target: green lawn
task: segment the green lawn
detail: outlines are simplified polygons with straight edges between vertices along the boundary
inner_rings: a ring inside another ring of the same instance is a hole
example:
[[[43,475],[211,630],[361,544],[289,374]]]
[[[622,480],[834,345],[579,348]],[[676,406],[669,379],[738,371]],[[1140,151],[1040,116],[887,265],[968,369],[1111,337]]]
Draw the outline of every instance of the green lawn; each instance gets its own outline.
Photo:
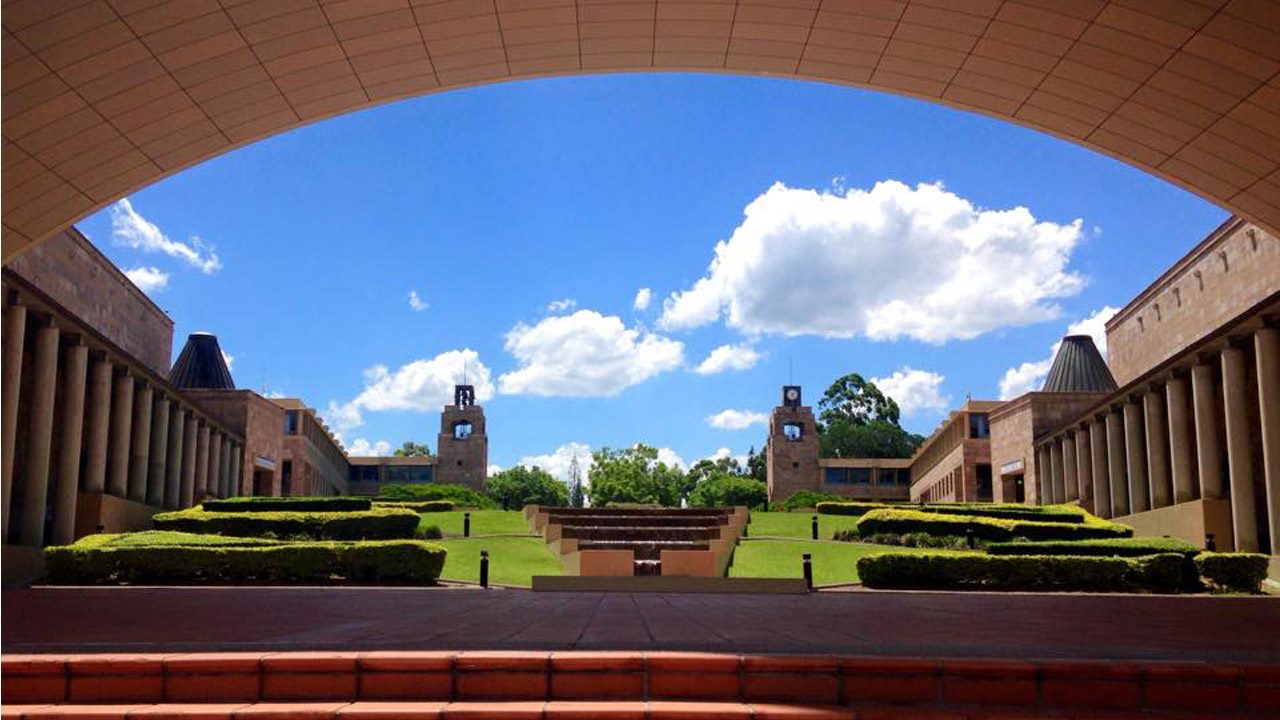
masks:
[[[807,540],[811,538],[811,519],[815,513],[807,512],[770,512],[752,511],[749,529],[749,537],[793,537]],[[831,540],[835,531],[853,528],[859,518],[852,516],[830,515],[819,515],[819,540]]]
[[[552,554],[542,537],[492,537],[488,538],[447,539],[434,542],[447,548],[448,554],[440,579],[475,582],[479,581],[479,554],[482,549],[490,552],[490,583],[528,587],[534,575],[562,575],[560,561]]]
[[[801,555],[811,553],[815,585],[859,582],[855,564],[860,557],[888,552],[926,552],[919,549],[857,543],[843,543],[744,539],[737,547],[728,575],[734,577],[803,578]]]
[[[530,529],[521,511],[481,510],[471,510],[471,536],[505,534],[530,534]],[[447,537],[463,535],[464,511],[445,512],[423,513],[419,529],[429,526],[438,526]]]

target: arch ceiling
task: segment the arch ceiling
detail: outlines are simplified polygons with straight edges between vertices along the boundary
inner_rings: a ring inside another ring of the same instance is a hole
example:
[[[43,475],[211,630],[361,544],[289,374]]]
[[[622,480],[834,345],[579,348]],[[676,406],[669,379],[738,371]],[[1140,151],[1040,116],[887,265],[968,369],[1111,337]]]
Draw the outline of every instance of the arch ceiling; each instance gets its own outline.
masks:
[[[510,79],[589,72],[679,70],[745,73],[825,81],[915,96],[1039,129],[1103,152],[1185,187],[1280,235],[1280,3],[1271,0],[155,0],[5,0],[2,15],[3,254],[6,259],[116,198],[229,149],[321,118],[428,92]]]

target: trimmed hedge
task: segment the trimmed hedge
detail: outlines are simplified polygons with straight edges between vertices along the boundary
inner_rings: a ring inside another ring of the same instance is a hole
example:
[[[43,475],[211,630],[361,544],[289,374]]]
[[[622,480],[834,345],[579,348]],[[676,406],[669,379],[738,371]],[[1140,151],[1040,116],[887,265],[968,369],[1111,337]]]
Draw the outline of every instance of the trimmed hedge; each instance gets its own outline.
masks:
[[[1142,591],[1168,593],[1177,591],[1183,583],[1183,556],[1172,553],[1133,558],[1066,556],[994,556],[982,554],[932,553],[886,553],[861,557],[856,565],[864,586],[875,588],[946,589],[955,590],[1036,590],[1126,592]]]
[[[401,508],[385,508],[351,512],[207,512],[197,507],[188,510],[158,514],[153,517],[154,529],[203,534],[213,534],[243,537],[306,538],[310,539],[341,540],[404,539],[413,538],[420,519],[419,513]]]
[[[1238,592],[1257,593],[1261,592],[1261,584],[1267,577],[1269,561],[1269,556],[1255,553],[1226,553],[1204,552],[1195,556],[1194,561],[1200,576],[1207,580],[1214,589]]]
[[[337,512],[366,511],[371,509],[372,502],[371,498],[343,497],[236,497],[224,499],[207,499],[201,505],[206,511],[215,512]]]
[[[412,510],[419,513],[445,512],[454,510],[454,505],[451,501],[445,500],[415,501],[392,501],[378,500],[373,503],[374,508],[403,508]]]
[[[1166,553],[1178,553],[1193,559],[1202,550],[1190,543],[1175,538],[1131,537],[1126,538],[1067,541],[1020,541],[993,543],[985,547],[988,553],[996,555],[1057,555],[1135,557]]]
[[[450,500],[456,507],[472,507],[480,509],[498,509],[494,500],[465,486],[458,484],[414,483],[394,485],[385,485],[380,489],[378,500],[409,501]]]
[[[933,535],[966,537],[970,531],[976,539],[997,542],[1024,538],[1028,540],[1073,540],[1130,537],[1134,531],[1127,526],[1108,522],[1088,515],[1083,522],[1038,522],[1001,519],[977,516],[963,516],[913,510],[897,510],[879,509],[864,513],[856,526],[860,538],[888,534],[900,535],[921,532]]]
[[[847,500],[843,497],[835,494],[812,491],[799,491],[789,496],[784,500],[772,502],[769,509],[775,511],[790,511],[801,509],[816,508],[820,503],[829,502],[842,502]]]
[[[81,544],[44,549],[46,574],[50,583],[141,584],[171,583],[228,584],[247,582],[289,583],[331,583],[335,580],[423,585],[435,584],[443,567],[447,550],[439,546],[416,540],[347,542],[294,542],[258,546],[216,545],[187,545]]]
[[[921,504],[842,501],[838,502],[821,502],[816,506],[820,514],[859,516],[876,509],[907,510],[952,515],[973,516],[1013,520],[1024,520],[1042,522],[1067,522],[1080,523],[1087,522],[1090,515],[1079,507],[1070,505],[1032,506],[1013,504],[966,503],[943,503]]]

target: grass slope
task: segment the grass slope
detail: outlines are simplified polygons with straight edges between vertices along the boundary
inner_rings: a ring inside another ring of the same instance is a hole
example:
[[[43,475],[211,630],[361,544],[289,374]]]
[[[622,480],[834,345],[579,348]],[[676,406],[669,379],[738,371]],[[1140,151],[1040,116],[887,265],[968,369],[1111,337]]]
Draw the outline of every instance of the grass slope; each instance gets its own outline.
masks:
[[[809,512],[770,512],[752,511],[749,529],[749,537],[785,537],[809,540],[811,536],[811,519],[815,513]],[[833,515],[819,515],[819,540],[831,540],[835,532],[854,528],[859,517]]]
[[[471,510],[471,536],[510,534],[530,534],[530,528],[521,511],[483,510]],[[463,532],[464,511],[422,513],[419,529],[429,526],[439,527],[446,537],[453,536],[461,536]]]
[[[448,552],[440,579],[473,582],[479,582],[479,555],[482,548],[490,553],[490,583],[527,587],[531,585],[531,578],[536,575],[562,575],[560,562],[551,552],[541,537],[490,537],[490,538],[446,539],[432,542],[446,548]]]
[[[942,552],[861,543],[767,540],[748,539],[739,543],[728,573],[730,577],[789,578],[803,578],[801,555],[811,553],[815,585],[860,582],[855,564],[860,557],[891,552]]]

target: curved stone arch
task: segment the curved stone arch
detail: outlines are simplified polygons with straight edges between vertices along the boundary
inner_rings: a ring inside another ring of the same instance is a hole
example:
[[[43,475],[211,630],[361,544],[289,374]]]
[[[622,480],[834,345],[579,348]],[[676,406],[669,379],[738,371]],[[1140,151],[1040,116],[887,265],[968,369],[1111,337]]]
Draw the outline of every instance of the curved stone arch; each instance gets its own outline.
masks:
[[[485,83],[555,75],[634,71],[724,72],[815,80],[908,95],[1041,130],[1113,157],[1168,180],[1280,235],[1280,6],[1266,0],[781,0],[232,0],[201,2],[138,0],[12,0],[3,12],[3,255],[5,260],[121,196],[226,151],[311,122],[389,101]]]

